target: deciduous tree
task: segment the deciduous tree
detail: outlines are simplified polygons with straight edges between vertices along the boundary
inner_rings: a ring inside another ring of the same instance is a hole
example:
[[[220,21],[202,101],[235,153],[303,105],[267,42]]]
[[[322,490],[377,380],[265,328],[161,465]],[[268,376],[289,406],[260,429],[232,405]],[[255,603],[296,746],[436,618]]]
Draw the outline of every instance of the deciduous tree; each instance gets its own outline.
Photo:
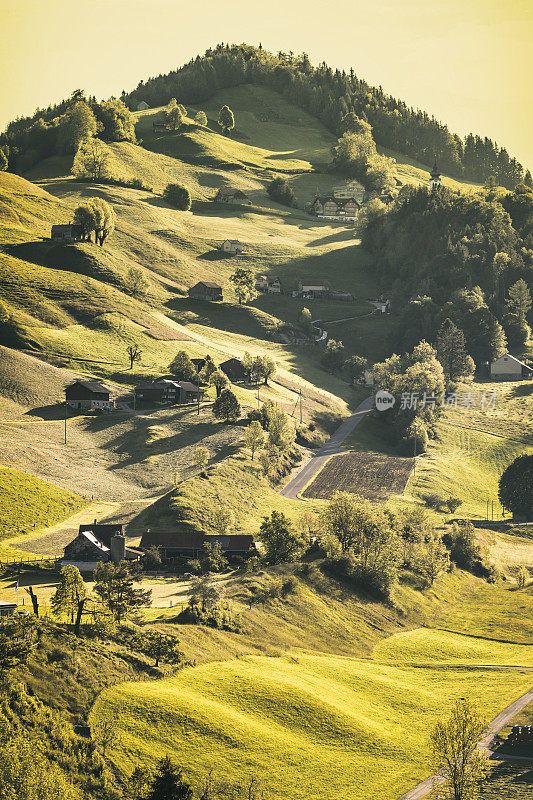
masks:
[[[222,129],[224,134],[228,134],[230,130],[234,129],[235,123],[234,114],[228,106],[224,105],[220,110],[218,120],[218,124]]]
[[[253,461],[254,459],[255,451],[263,447],[265,440],[263,429],[259,421],[255,420],[250,423],[247,428],[245,434],[245,446],[251,450],[251,455]]]
[[[270,563],[279,563],[293,561],[301,552],[304,545],[304,541],[298,532],[294,530],[290,521],[282,512],[273,511],[269,517],[265,516],[260,527],[260,540],[266,551],[266,557]]]
[[[477,800],[480,788],[485,778],[487,770],[486,756],[479,751],[477,746],[486,728],[486,723],[469,701],[464,698],[455,702],[449,717],[438,722],[431,735],[430,740],[433,762],[436,769],[445,778],[444,786],[437,788],[437,795],[448,800]]]
[[[73,565],[65,565],[61,570],[59,583],[55,592],[51,598],[52,611],[57,615],[63,613],[70,616],[72,622],[74,622],[74,617],[79,608],[81,602],[87,598],[87,590],[85,584],[78,568]]]
[[[128,270],[124,280],[126,291],[134,297],[141,298],[146,297],[149,288],[149,284],[141,268],[132,266]]]
[[[72,172],[76,177],[83,178],[87,178],[95,182],[109,177],[109,168],[110,156],[109,151],[105,144],[96,138],[87,138],[80,143],[73,162],[72,168]]]
[[[500,478],[498,495],[502,506],[512,512],[514,516],[522,517],[528,521],[533,520],[533,456],[525,453],[516,458],[506,469]]]
[[[213,413],[216,418],[220,419],[224,419],[228,422],[237,420],[241,413],[241,408],[236,396],[230,389],[223,389],[213,405]]]
[[[142,351],[139,345],[135,342],[131,342],[127,347],[127,352],[130,363],[130,370],[133,369],[134,363],[139,362],[142,356]]]
[[[94,591],[104,605],[112,614],[119,623],[128,612],[151,604],[152,590],[134,589],[134,582],[127,562],[123,561],[117,565],[111,562],[100,562],[97,566],[94,576],[95,583]]]
[[[188,211],[191,207],[191,196],[187,187],[182,184],[176,183],[169,183],[165,188],[163,192],[163,199],[177,210]]]
[[[183,349],[178,352],[169,366],[169,372],[179,380],[188,381],[192,381],[196,374],[196,370],[193,363],[188,355]]]
[[[239,304],[250,301],[256,297],[257,293],[255,290],[255,279],[253,271],[251,269],[243,268],[237,268],[234,273],[230,276],[229,280],[234,284],[236,294]]]

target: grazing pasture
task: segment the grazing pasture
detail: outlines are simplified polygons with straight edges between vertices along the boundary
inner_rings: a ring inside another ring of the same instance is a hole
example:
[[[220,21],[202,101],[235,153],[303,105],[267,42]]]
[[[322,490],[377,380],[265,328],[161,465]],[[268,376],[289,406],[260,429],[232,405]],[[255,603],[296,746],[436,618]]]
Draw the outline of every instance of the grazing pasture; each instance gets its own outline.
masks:
[[[305,498],[320,499],[329,499],[335,491],[343,491],[355,494],[373,501],[385,501],[393,494],[399,494],[403,492],[413,466],[413,458],[392,456],[371,452],[360,452],[355,451],[332,457],[302,494]]]
[[[138,765],[149,765],[166,752],[186,767],[188,776],[197,787],[215,764],[214,781],[242,785],[256,775],[265,794],[273,798],[342,797],[348,800],[380,800],[397,797],[431,772],[426,757],[428,736],[436,721],[447,713],[451,701],[466,694],[491,717],[531,687],[531,673],[498,668],[486,669],[475,663],[480,656],[474,639],[471,659],[468,644],[463,647],[465,661],[458,664],[456,637],[451,635],[449,648],[442,642],[442,658],[450,651],[452,659],[420,666],[402,662],[405,650],[401,635],[393,637],[386,664],[379,659],[366,659],[293,651],[279,658],[251,655],[183,670],[173,678],[155,682],[126,683],[111,688],[101,695],[90,718],[93,724],[102,713],[115,716],[122,736],[110,755],[118,766],[128,772]],[[523,648],[490,642],[487,656],[497,664],[521,662]],[[434,639],[416,642],[415,651],[431,653]]]

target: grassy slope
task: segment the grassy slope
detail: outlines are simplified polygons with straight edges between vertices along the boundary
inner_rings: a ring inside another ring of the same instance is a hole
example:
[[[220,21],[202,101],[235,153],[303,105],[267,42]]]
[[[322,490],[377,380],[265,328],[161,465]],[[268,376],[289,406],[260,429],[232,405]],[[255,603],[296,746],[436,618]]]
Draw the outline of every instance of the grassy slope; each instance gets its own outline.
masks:
[[[254,656],[188,670],[167,681],[150,684],[126,684],[103,694],[97,705],[95,715],[105,706],[114,712],[124,732],[123,743],[112,752],[120,765],[131,769],[138,760],[153,763],[154,727],[161,752],[168,752],[188,767],[188,772],[198,784],[213,763],[218,781],[242,782],[252,775],[260,775],[263,788],[273,797],[328,797],[332,794],[356,799],[395,796],[428,773],[423,754],[429,730],[449,706],[450,699],[467,694],[493,715],[504,704],[530,687],[530,675],[506,671],[502,690],[502,674],[477,667],[469,660],[468,680],[463,669],[454,666],[454,655],[442,665],[415,668],[403,663],[401,646],[399,652],[386,654],[395,664],[298,652],[277,659]],[[520,654],[493,646],[492,653],[496,661],[519,660]]]
[[[0,492],[2,499],[0,510],[0,538],[25,532],[34,527],[48,526],[69,516],[84,506],[87,501],[77,495],[59,488],[20,471],[0,466]]]

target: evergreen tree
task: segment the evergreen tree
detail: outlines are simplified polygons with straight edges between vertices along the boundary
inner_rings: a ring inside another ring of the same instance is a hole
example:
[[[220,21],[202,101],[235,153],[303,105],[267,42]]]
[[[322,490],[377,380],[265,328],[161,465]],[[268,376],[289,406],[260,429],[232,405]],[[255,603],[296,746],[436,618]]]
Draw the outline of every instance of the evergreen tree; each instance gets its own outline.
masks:
[[[467,353],[464,333],[448,318],[442,324],[439,330],[437,338],[437,357],[442,366],[445,378],[447,383],[454,383],[462,379],[474,376],[475,366],[473,359]]]
[[[183,773],[180,767],[173,763],[168,755],[158,762],[154,778],[146,796],[146,800],[192,800],[193,794],[191,787],[183,778]]]
[[[518,317],[521,323],[526,322],[527,315],[532,306],[531,295],[527,284],[524,279],[520,279],[509,288],[508,295],[507,305]]]
[[[1,148],[0,148],[0,172],[3,171],[7,171],[9,166],[8,162],[8,158],[5,152],[5,149]]]

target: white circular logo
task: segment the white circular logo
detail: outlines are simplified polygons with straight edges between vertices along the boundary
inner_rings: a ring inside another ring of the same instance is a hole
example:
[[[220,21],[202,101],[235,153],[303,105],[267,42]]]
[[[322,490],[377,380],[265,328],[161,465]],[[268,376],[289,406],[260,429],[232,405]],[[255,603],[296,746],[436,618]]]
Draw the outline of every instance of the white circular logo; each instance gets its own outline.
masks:
[[[385,411],[393,407],[395,403],[395,399],[392,394],[385,390],[377,390],[375,397],[375,406],[377,410],[381,411]]]

